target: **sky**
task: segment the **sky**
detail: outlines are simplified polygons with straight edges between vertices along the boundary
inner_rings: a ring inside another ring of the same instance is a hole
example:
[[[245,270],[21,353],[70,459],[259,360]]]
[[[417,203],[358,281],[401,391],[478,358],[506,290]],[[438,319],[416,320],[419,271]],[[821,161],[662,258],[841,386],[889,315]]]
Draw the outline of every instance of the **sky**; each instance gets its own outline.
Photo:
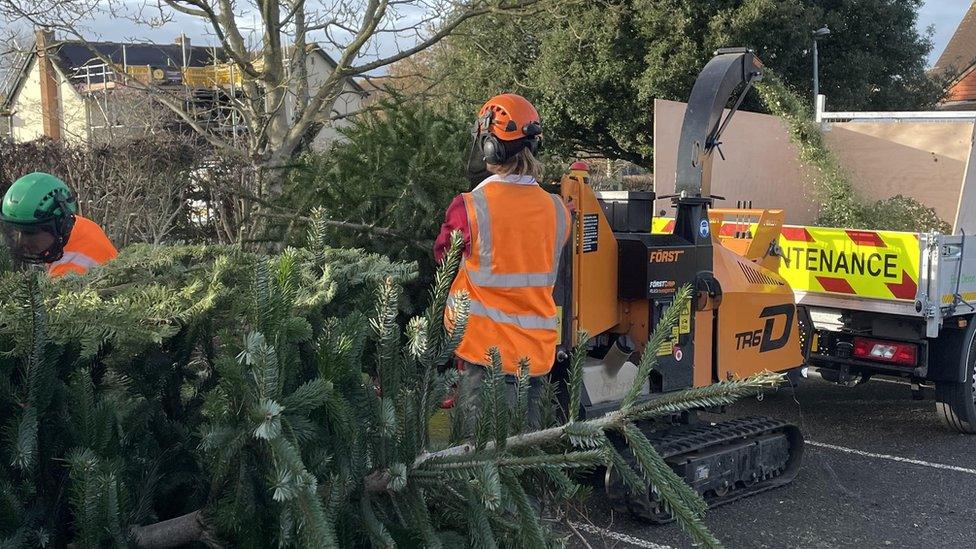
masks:
[[[934,46],[929,56],[929,65],[934,64],[945,47],[971,3],[971,0],[927,0],[919,12],[918,25],[921,31],[931,26],[935,29],[933,38]]]
[[[929,56],[929,65],[933,65],[945,47],[969,6],[972,0],[926,0],[919,12],[918,28],[922,31],[931,26],[934,31],[933,40],[934,46]],[[163,42],[175,37],[180,29],[178,24],[148,31],[143,28],[138,29],[133,26],[106,21],[94,24],[95,31],[106,39],[121,41],[134,38],[148,39]],[[185,30],[186,34],[204,43],[210,43],[209,37],[204,36],[202,27],[196,26],[196,28],[188,26]]]
[[[124,21],[106,19],[89,24],[90,33],[102,40],[125,41],[152,41],[164,43],[171,41],[183,31],[197,44],[211,44],[215,41],[194,18],[178,17],[174,20],[161,28],[148,28]],[[919,12],[918,28],[922,31],[931,26],[934,31],[933,40],[934,46],[929,56],[929,65],[933,64],[942,52],[969,6],[972,0],[926,0]],[[396,48],[391,44],[383,44],[384,54]]]

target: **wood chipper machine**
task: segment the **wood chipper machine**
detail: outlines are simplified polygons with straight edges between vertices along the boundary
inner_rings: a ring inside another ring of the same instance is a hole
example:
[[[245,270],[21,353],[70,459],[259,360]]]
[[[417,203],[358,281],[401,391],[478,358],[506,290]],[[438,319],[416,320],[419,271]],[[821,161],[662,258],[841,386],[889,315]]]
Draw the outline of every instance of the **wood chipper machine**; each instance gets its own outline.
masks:
[[[575,164],[553,192],[558,192],[573,211],[573,231],[555,291],[557,304],[562,307],[561,341],[554,370],[556,376],[565,371],[576,333],[582,329],[591,337],[583,374],[582,417],[594,417],[615,409],[634,380],[641,354],[656,353],[658,361],[646,384],[644,398],[748,376],[764,371],[785,372],[802,367],[804,354],[793,290],[779,274],[763,265],[763,255],[720,244],[713,229],[721,222],[710,218],[711,165],[724,129],[752,86],[762,75],[762,64],[749,49],[721,49],[699,75],[693,87],[681,131],[673,202],[676,213],[671,234],[651,234],[654,192],[596,192],[590,187],[585,165]],[[796,474],[804,445],[798,427],[770,418],[738,419],[711,424],[684,417],[647,433],[668,464],[713,506],[790,482]],[[608,489],[613,502],[647,520],[662,522],[670,519],[651,489],[641,495],[631,495],[608,473]],[[671,341],[657,350],[647,348],[648,338],[679,288],[687,284],[693,289],[692,299],[672,333]]]

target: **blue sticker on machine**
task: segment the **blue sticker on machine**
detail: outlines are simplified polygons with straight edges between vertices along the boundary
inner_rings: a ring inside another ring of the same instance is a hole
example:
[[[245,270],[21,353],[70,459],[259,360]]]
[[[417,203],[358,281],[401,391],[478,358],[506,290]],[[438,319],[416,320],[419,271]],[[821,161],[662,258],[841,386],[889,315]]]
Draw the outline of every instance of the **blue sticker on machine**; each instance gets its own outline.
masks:
[[[700,221],[699,232],[701,237],[704,238],[709,236],[709,223],[707,219],[703,219]]]

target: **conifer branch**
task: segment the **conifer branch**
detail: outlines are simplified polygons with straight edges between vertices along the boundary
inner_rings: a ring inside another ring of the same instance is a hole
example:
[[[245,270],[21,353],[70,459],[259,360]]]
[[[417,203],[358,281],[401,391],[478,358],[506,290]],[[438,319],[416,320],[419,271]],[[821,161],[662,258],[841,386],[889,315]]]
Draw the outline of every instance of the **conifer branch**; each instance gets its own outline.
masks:
[[[572,353],[567,383],[570,397],[567,413],[568,417],[568,422],[573,422],[577,419],[579,412],[582,387],[582,370],[586,355],[586,345],[588,337],[585,331],[580,330],[577,334],[577,344]]]
[[[655,332],[625,406],[600,418],[579,420],[586,337],[581,334],[570,365],[568,423],[554,426],[554,383],[544,378],[540,413],[543,429],[526,432],[533,380],[526,361],[520,362],[514,388],[502,380],[500,352],[490,352],[481,395],[481,412],[474,440],[466,423],[467,391],[462,391],[451,417],[450,447],[428,435],[443,395],[458,381],[457,369],[440,370],[463,336],[469,309],[467,295],[449,293],[461,260],[461,237],[455,234],[423,314],[405,324],[400,315],[400,282],[410,279],[412,268],[374,256],[327,247],[328,224],[310,223],[309,246],[264,257],[229,248],[196,246],[129,249],[90,278],[36,279],[27,284],[17,275],[0,275],[0,292],[21,298],[0,303],[0,367],[5,375],[0,381],[0,415],[10,418],[11,440],[0,448],[0,487],[17,501],[5,537],[36,530],[26,510],[34,508],[72,518],[57,535],[80,546],[172,547],[216,537],[236,545],[345,546],[361,543],[367,530],[378,546],[409,536],[427,546],[511,547],[516,541],[543,544],[552,538],[529,494],[562,502],[580,492],[571,471],[610,466],[633,491],[655,485],[679,520],[700,542],[711,542],[700,526],[702,501],[668,469],[634,422],[724,404],[778,384],[781,376],[770,374],[641,399],[658,344],[668,337],[684,293]],[[200,510],[155,524],[134,527],[166,512],[154,507],[153,485],[163,486]],[[62,476],[68,463],[65,496],[32,492],[52,474]],[[623,432],[638,465],[632,468],[608,439],[609,432]]]
[[[780,385],[784,378],[782,374],[765,372],[740,380],[727,381],[688,391],[665,395],[656,400],[652,400],[627,410],[618,410],[582,423],[604,431],[615,430],[635,420],[667,414],[671,410],[686,410],[694,408],[716,406],[759,393],[766,389]],[[568,431],[572,429],[571,424],[566,424],[541,430],[509,436],[503,443],[509,452],[531,447],[540,447],[557,442],[568,437]],[[497,445],[491,440],[481,448],[471,443],[465,443],[434,452],[420,454],[414,462],[414,469],[433,459],[452,459],[463,458],[477,452],[493,452]]]
[[[529,392],[531,380],[529,373],[529,361],[524,357],[519,360],[519,367],[516,386],[516,405],[512,418],[513,432],[520,433],[525,429],[526,418],[528,414],[528,406]]]

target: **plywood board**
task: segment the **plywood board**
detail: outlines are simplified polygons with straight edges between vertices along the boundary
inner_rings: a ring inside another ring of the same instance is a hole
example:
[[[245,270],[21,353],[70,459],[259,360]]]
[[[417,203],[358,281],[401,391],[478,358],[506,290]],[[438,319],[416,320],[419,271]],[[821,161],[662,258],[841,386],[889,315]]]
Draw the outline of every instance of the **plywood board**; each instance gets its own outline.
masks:
[[[843,168],[850,173],[856,192],[864,202],[873,202],[900,194],[911,197],[934,209],[940,217],[950,223],[955,219],[974,130],[972,121],[946,122],[859,122],[833,123],[826,127],[825,140]],[[739,111],[722,137],[725,159],[716,156],[713,166],[712,193],[728,198],[715,204],[720,207],[734,207],[737,200],[752,200],[755,208],[784,208],[787,224],[811,224],[817,216],[817,205],[809,172],[798,161],[796,148],[790,143],[785,125],[775,116]],[[677,143],[685,107],[683,103],[658,100],[655,104],[655,149],[654,168],[656,189],[659,194],[673,193]],[[658,212],[669,205],[665,200],[655,204]]]
[[[780,120],[772,116],[742,111],[736,113],[723,136],[721,148],[725,158],[716,156],[713,163],[712,193],[726,198],[716,201],[716,207],[735,207],[737,201],[752,201],[754,208],[781,208],[785,210],[788,224],[811,224],[817,213],[808,180],[796,159],[797,151],[790,142],[785,128]],[[673,194],[678,140],[686,105],[680,102],[655,100],[654,151],[655,190],[660,195]],[[658,200],[655,205],[656,214],[664,210],[671,213],[669,200]]]
[[[974,127],[971,139],[971,147],[964,171],[963,182],[953,223],[953,234],[965,234],[969,235],[976,234],[976,182],[976,154],[974,154],[972,145],[976,145],[976,127]]]
[[[859,196],[868,201],[882,200],[899,194],[912,197],[935,210],[939,217],[950,223],[954,220],[974,128],[972,122],[954,122],[934,123],[914,122],[880,123],[832,123],[825,133],[826,142],[843,167],[849,171]]]

